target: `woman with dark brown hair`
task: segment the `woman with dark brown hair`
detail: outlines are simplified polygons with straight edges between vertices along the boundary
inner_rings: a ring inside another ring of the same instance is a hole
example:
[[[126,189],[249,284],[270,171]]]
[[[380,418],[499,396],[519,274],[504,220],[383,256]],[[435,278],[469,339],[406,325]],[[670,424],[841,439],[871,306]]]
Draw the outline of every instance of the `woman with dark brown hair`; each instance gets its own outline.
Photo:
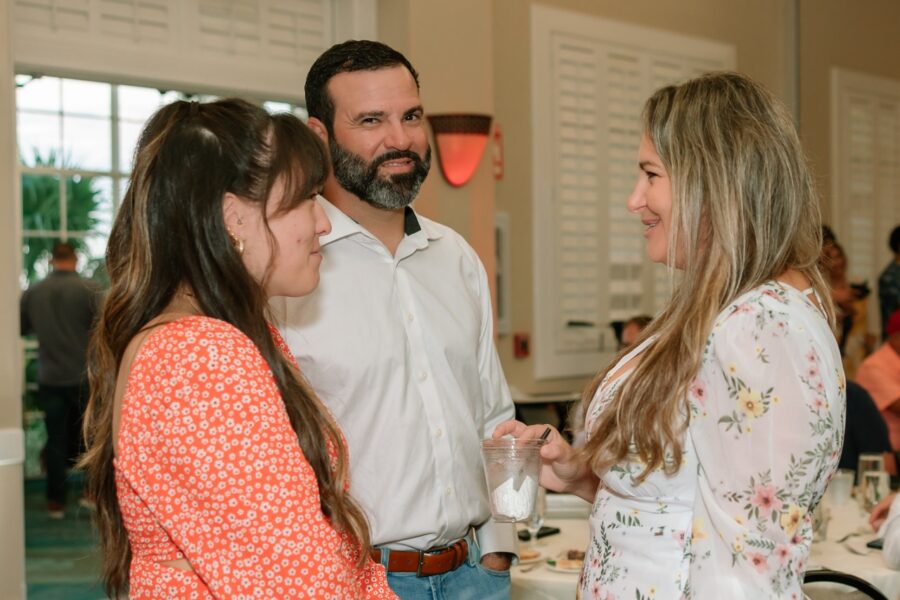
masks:
[[[97,502],[105,590],[114,597],[127,590],[130,598],[346,597],[391,597],[382,567],[370,562],[367,520],[347,491],[348,456],[341,431],[305,382],[266,315],[268,297],[305,295],[319,283],[319,239],[331,226],[315,198],[327,175],[328,156],[316,136],[292,115],[271,116],[255,105],[237,99],[204,104],[177,102],[160,109],[146,125],[138,144],[132,178],[108,241],[107,264],[111,285],[91,344],[89,367],[92,395],[86,418],[88,489]]]

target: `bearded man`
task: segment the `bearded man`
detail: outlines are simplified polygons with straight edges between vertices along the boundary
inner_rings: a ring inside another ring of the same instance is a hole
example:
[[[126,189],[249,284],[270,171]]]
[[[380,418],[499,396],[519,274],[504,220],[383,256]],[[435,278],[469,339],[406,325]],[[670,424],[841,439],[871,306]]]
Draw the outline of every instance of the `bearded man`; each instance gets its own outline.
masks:
[[[510,597],[509,566],[517,550],[514,526],[491,521],[479,443],[500,423],[513,417],[513,406],[493,342],[493,313],[485,268],[471,246],[456,232],[417,214],[410,206],[430,168],[431,157],[416,71],[402,54],[379,42],[351,41],[334,46],[317,59],[307,77],[305,88],[310,127],[327,143],[334,166],[320,201],[333,226],[322,239],[321,285],[309,296],[272,303],[284,336],[305,377],[337,419],[347,438],[351,462],[351,491],[369,517],[375,559],[386,567],[391,588],[402,598],[500,599]]]

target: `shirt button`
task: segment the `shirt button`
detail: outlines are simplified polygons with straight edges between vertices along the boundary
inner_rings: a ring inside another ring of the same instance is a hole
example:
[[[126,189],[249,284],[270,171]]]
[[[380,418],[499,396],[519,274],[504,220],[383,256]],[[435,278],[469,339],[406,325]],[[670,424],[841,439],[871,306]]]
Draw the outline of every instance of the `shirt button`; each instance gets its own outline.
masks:
[[[448,496],[452,494],[452,488],[448,486],[445,490],[446,495],[448,495]]]
[[[443,434],[442,429],[438,428],[435,433],[436,437],[440,439],[440,437],[441,439]]]
[[[406,318],[408,322],[412,322],[414,319],[414,317],[412,313],[407,313],[407,314]]]
[[[418,377],[420,381],[425,381],[428,377],[428,373],[424,370],[420,372]]]

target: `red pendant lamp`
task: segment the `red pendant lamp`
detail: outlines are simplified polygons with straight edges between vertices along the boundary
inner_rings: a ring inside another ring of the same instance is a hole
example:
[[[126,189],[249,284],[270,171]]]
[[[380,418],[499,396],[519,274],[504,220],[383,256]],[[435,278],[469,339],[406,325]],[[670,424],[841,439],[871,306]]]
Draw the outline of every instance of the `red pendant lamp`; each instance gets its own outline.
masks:
[[[428,117],[435,139],[438,161],[444,177],[449,184],[455,187],[460,187],[470,179],[478,166],[488,139],[492,117],[487,115],[473,114],[433,114]]]

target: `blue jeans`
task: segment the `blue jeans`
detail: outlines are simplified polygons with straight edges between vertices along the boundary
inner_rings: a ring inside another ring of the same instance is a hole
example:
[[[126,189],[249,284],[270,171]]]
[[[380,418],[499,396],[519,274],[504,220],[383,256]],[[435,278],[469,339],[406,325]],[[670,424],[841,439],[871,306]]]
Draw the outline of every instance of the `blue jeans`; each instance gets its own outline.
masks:
[[[387,578],[389,586],[402,600],[509,600],[511,583],[509,571],[500,572],[487,569],[480,565],[480,551],[476,543],[472,542],[472,536],[466,536],[469,550],[466,562],[456,569],[445,574],[419,577],[414,573],[388,573]],[[381,561],[386,567],[390,552],[389,549],[382,548]]]

